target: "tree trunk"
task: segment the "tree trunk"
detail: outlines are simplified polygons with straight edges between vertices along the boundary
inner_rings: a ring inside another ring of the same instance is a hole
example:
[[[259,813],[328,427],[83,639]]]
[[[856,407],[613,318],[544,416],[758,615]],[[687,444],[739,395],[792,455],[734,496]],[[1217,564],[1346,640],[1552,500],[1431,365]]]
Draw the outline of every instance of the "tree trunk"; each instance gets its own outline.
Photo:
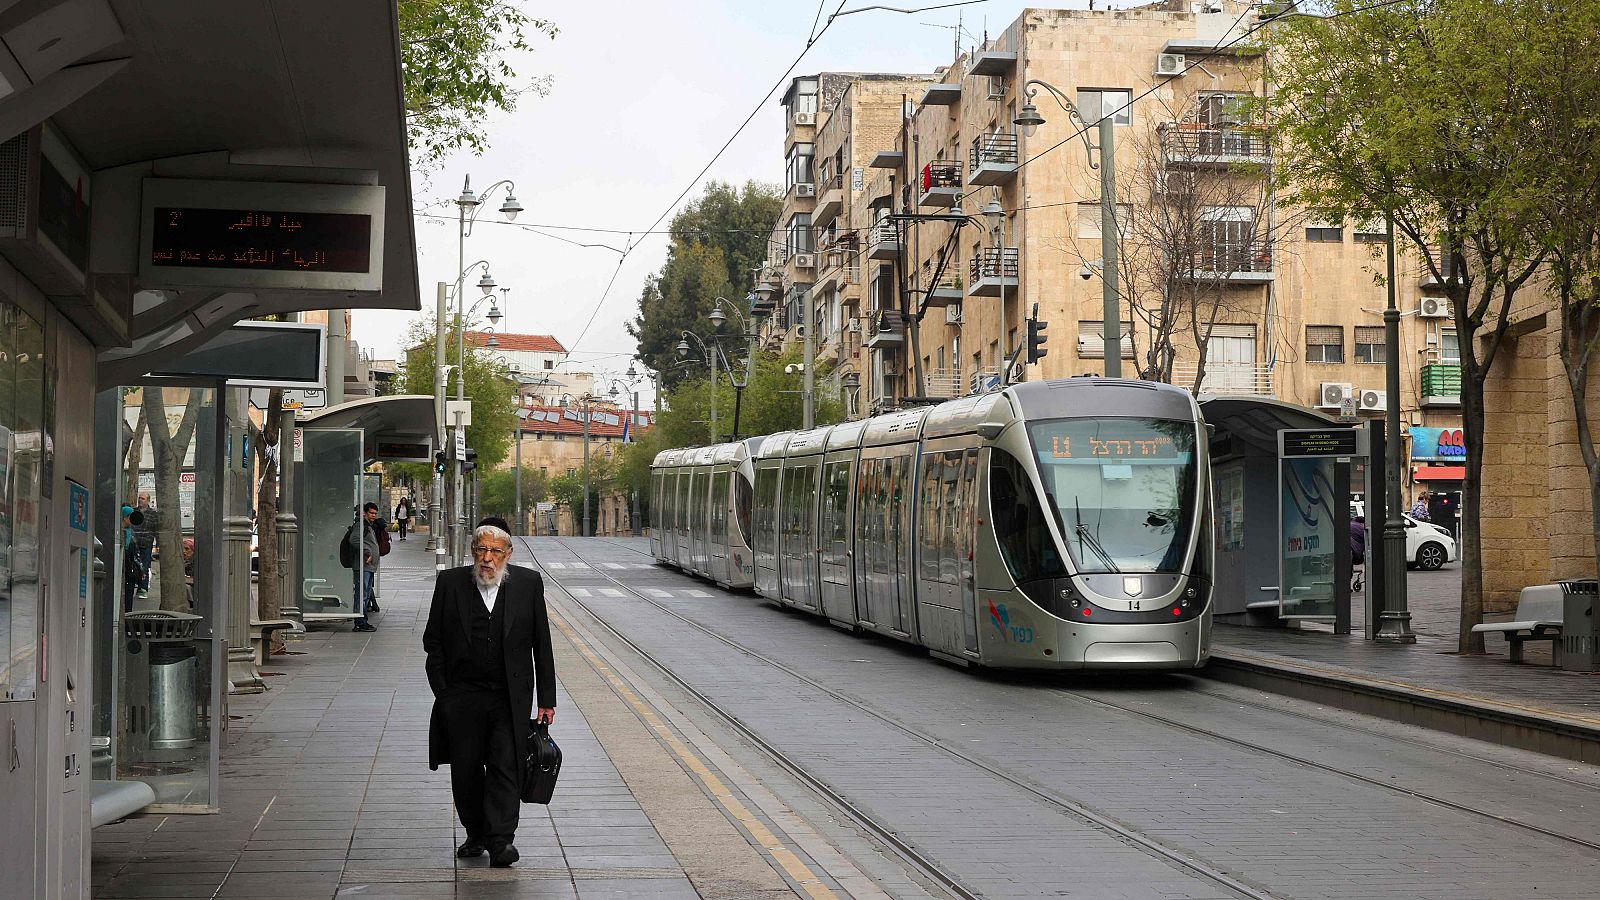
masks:
[[[1483,443],[1485,420],[1483,405],[1483,376],[1478,370],[1475,355],[1468,347],[1474,334],[1464,334],[1461,339],[1462,389],[1462,423],[1466,453],[1460,517],[1461,602],[1459,620],[1458,651],[1465,654],[1480,654],[1484,652],[1483,636],[1471,630],[1483,620],[1483,578],[1482,543],[1480,538]]]
[[[199,389],[188,389],[187,402],[176,433],[170,431],[165,408],[165,388],[144,388],[143,403],[154,459],[157,507],[160,511],[158,540],[162,555],[160,578],[162,610],[189,612],[188,592],[182,557],[182,512],[179,497],[180,472],[194,432],[203,391]]]
[[[256,454],[260,479],[256,507],[257,511],[258,559],[259,574],[257,582],[258,609],[262,620],[268,622],[281,616],[281,582],[278,574],[280,554],[276,521],[279,509],[278,474],[281,413],[283,392],[280,387],[270,390],[264,421],[256,442]]]
[[[131,504],[137,497],[139,490],[138,482],[143,456],[143,446],[148,419],[142,402],[139,408],[135,427],[127,451],[125,467],[126,471],[126,491],[124,495],[125,501]]]

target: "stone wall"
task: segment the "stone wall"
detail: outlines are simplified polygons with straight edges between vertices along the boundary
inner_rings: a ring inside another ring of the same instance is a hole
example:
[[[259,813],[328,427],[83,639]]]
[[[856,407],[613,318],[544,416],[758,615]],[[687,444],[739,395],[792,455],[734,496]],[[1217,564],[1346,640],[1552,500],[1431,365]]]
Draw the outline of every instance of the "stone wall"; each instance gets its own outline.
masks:
[[[1522,587],[1548,582],[1551,566],[1549,527],[1557,494],[1552,491],[1554,472],[1549,466],[1551,390],[1552,365],[1559,372],[1560,362],[1550,358],[1551,344],[1545,332],[1535,331],[1505,343],[1485,388],[1486,431],[1484,440],[1483,499],[1481,522],[1486,614],[1513,611]],[[1564,491],[1561,499],[1570,502],[1572,498]]]

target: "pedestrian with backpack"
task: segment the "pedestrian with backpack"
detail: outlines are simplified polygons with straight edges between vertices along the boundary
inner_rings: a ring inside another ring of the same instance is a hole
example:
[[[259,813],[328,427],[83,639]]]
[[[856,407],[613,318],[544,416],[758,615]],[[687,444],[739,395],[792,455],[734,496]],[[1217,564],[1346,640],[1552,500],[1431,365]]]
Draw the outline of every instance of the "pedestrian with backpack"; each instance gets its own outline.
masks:
[[[372,632],[377,630],[368,620],[367,615],[372,598],[379,557],[381,553],[376,534],[370,524],[377,519],[377,505],[368,502],[363,509],[361,520],[350,527],[345,536],[341,552],[341,563],[350,562],[350,568],[358,568],[361,575],[355,599],[355,611],[357,615],[352,629],[357,632]]]

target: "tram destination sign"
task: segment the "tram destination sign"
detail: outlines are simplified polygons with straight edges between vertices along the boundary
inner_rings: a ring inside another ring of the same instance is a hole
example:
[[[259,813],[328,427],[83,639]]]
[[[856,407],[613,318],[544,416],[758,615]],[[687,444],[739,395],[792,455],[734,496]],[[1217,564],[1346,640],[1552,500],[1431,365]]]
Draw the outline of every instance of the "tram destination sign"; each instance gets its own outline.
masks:
[[[198,286],[212,287],[360,291],[382,290],[384,188],[380,186],[148,179],[143,182],[141,286],[147,288]]]
[[[1320,457],[1351,457],[1359,454],[1357,431],[1352,428],[1330,428],[1326,429],[1289,429],[1279,431],[1279,458]]]

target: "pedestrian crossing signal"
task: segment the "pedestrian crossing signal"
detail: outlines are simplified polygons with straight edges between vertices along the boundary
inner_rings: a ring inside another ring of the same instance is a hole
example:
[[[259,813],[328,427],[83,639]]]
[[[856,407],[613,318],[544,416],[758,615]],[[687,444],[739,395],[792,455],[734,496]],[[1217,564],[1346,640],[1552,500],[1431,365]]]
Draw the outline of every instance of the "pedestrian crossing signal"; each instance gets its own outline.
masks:
[[[445,474],[447,466],[447,459],[446,454],[442,451],[435,452],[434,468],[436,474],[442,476]]]

